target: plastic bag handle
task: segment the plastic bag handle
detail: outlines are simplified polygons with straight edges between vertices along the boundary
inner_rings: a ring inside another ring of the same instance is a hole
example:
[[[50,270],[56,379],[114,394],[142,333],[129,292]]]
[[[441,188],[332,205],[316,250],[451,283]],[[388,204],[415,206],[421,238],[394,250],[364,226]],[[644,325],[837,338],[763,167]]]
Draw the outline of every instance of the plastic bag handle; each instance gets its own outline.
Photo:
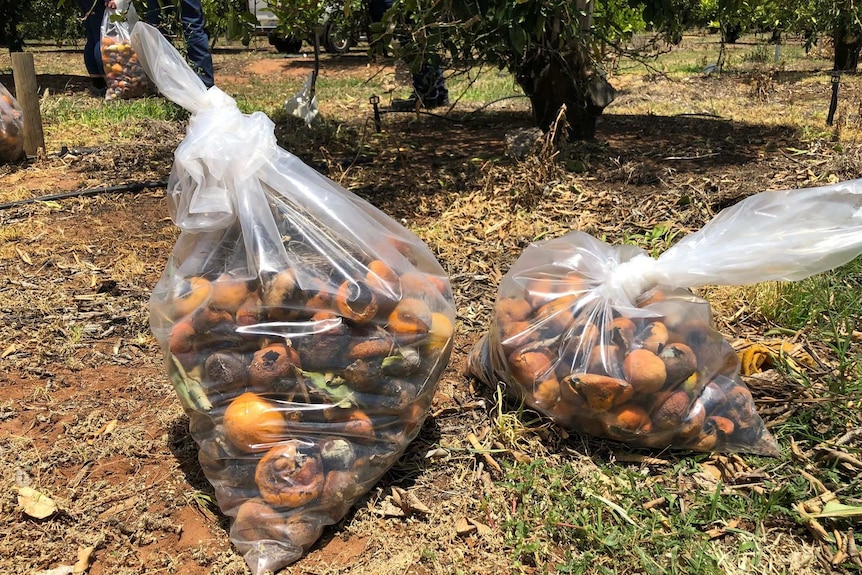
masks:
[[[259,179],[259,170],[278,155],[273,122],[262,113],[242,114],[234,99],[216,87],[207,88],[178,51],[157,29],[139,21],[132,30],[131,43],[144,69],[163,95],[192,113],[187,136],[174,153],[174,163],[168,186],[168,207],[174,221],[183,231],[194,232],[210,231],[227,228],[236,220],[239,206],[258,204],[269,210]],[[259,214],[253,209],[242,208],[239,212],[257,214],[258,219],[249,222],[248,237],[254,237],[253,229],[263,228],[266,221],[274,228],[271,215]],[[268,230],[277,236],[277,231]]]
[[[136,22],[131,33],[131,44],[148,76],[156,85],[163,95],[193,114],[209,108],[221,106],[235,106],[234,100],[216,88],[208,90],[198,76],[186,62],[182,56],[156,28],[144,22]]]
[[[609,275],[608,282],[616,286],[633,286],[625,291],[634,294],[656,285],[695,287],[706,285],[744,285],[772,280],[795,281],[838,267],[862,254],[862,178],[815,188],[760,192],[722,211],[701,229],[685,237],[657,258],[639,257],[619,265]]]

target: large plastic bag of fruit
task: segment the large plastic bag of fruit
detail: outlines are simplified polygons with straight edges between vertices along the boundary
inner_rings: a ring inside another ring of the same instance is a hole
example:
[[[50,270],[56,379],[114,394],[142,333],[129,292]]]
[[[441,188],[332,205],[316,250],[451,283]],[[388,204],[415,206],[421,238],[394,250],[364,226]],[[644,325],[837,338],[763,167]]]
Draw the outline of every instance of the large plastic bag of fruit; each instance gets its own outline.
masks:
[[[187,136],[177,149],[168,185],[169,210],[181,233],[150,300],[151,327],[166,356],[169,374],[188,415],[203,472],[214,487],[220,510],[231,518],[230,536],[255,575],[296,561],[317,540],[325,526],[337,523],[398,459],[426,419],[438,379],[449,361],[454,319],[454,303],[447,276],[427,246],[400,224],[277,146],[272,122],[262,113],[242,114],[230,97],[216,87],[207,90],[180,55],[153,27],[138,23],[132,34],[132,44],[162,93],[191,112]]]
[[[0,82],[0,163],[9,163],[17,161],[23,157],[24,151],[23,116],[22,111],[17,101]]]
[[[708,302],[692,293],[691,288],[707,285],[742,285],[771,280],[798,280],[843,264],[862,253],[862,179],[819,188],[758,193],[719,213],[714,219],[655,258],[633,245],[611,246],[587,234],[575,232],[527,247],[501,281],[489,330],[475,346],[468,360],[468,372],[492,387],[502,383],[511,395],[566,427],[591,435],[654,448],[679,448],[700,451],[736,451],[770,455],[778,454],[778,445],[756,411],[750,391],[740,377],[738,354],[716,329]]]
[[[130,41],[131,31],[138,21],[134,6],[130,1],[127,8],[121,0],[115,9],[106,8],[101,27],[101,54],[107,87],[105,96],[107,100],[120,99],[133,99],[147,96],[156,93],[155,85],[147,76]]]

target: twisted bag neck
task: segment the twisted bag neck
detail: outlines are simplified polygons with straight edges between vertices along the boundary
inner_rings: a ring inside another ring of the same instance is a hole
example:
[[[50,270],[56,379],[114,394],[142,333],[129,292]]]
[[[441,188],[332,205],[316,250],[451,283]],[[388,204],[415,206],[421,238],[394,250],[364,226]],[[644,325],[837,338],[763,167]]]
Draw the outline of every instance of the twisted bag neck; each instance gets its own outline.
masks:
[[[645,254],[639,254],[628,260],[620,263],[609,270],[605,279],[598,289],[606,299],[614,305],[634,309],[637,298],[646,291],[656,285],[655,271],[657,266],[656,260]]]
[[[278,153],[273,123],[264,113],[242,114],[234,100],[214,86],[206,92],[206,104],[191,116],[186,137],[177,149],[168,189],[172,206],[172,218],[183,231],[209,231],[226,227],[232,224],[236,217],[237,205],[243,202],[236,196],[258,188],[257,171]]]
[[[237,106],[235,100],[216,87],[207,89],[176,49],[152,26],[138,21],[132,30],[131,41],[144,69],[162,94],[192,113],[186,137],[177,149],[168,187],[169,206],[173,220],[183,231],[196,232],[222,229],[232,224],[236,218],[237,206],[244,203],[237,195],[252,192],[260,187],[256,173],[262,166],[273,159],[278,152],[273,123],[264,113],[242,114]]]

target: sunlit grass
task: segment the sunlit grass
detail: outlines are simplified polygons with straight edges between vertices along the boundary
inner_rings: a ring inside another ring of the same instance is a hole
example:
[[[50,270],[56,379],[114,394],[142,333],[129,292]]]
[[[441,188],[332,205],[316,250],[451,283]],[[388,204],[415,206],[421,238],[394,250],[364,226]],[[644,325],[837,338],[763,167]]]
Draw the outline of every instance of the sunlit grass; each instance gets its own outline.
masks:
[[[42,99],[41,112],[46,142],[61,142],[69,147],[94,145],[99,143],[132,141],[149,136],[146,123],[142,123],[141,119],[173,121],[186,115],[178,106],[163,98],[155,97],[130,100],[106,101],[100,98],[77,95],[49,95]]]

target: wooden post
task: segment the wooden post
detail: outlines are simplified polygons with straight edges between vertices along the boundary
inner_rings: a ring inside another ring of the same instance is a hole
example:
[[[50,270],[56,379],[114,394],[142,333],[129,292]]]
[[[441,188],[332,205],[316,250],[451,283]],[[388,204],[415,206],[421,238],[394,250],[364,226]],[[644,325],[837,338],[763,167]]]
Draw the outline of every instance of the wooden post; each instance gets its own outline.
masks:
[[[29,156],[36,156],[39,149],[45,150],[44,135],[39,102],[33,54],[26,52],[16,52],[11,54],[14,80],[17,100],[23,112],[24,146],[25,153]]]

